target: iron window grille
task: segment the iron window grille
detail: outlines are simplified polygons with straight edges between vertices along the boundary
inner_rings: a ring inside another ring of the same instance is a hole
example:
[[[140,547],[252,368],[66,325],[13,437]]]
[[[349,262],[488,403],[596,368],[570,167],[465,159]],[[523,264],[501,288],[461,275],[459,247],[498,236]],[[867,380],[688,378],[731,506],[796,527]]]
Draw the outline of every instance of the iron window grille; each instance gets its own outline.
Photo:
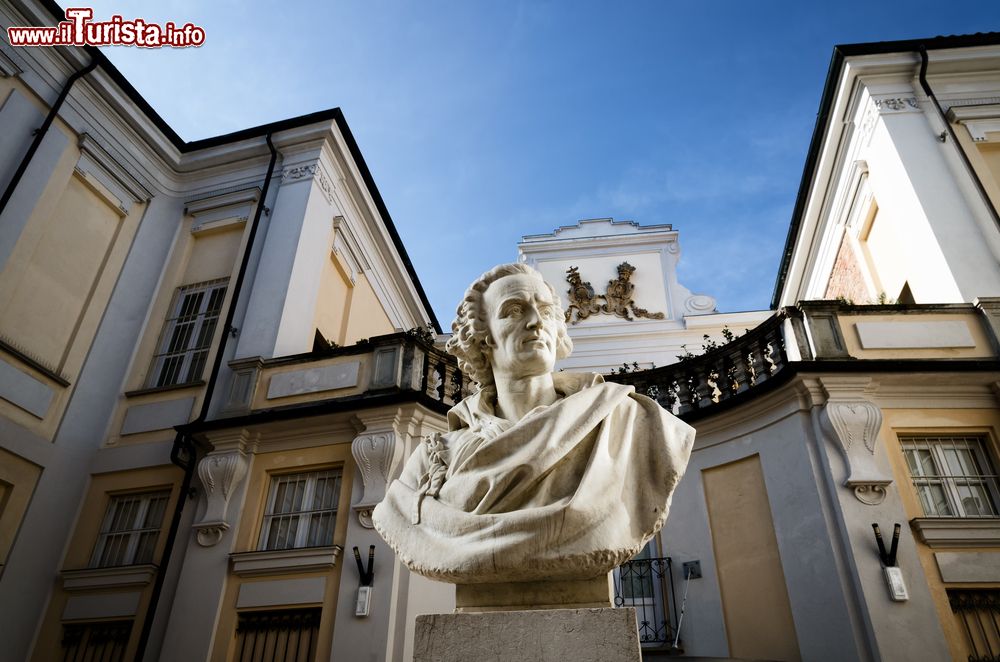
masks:
[[[968,662],[994,662],[1000,658],[1000,627],[997,622],[1000,617],[1000,590],[948,590],[948,596],[951,609],[959,619],[969,653]]]
[[[108,567],[134,565],[151,563],[169,496],[169,490],[154,492],[113,496],[109,502],[91,560],[90,567]]]
[[[932,517],[995,518],[999,516],[997,506],[1000,500],[997,476],[987,452],[984,438],[977,436],[905,436],[900,439],[912,481],[925,516]]]
[[[341,471],[336,469],[304,473],[277,475],[272,477],[258,548],[262,550],[275,550],[332,545],[341,486]]]
[[[132,626],[132,620],[123,621],[97,622],[63,625],[63,637],[61,642],[64,662],[88,662],[92,661],[115,662],[123,661]]]
[[[316,608],[275,611],[239,612],[236,634],[236,662],[288,662],[311,661],[316,657],[316,641],[321,615],[321,609]]]
[[[615,569],[613,577],[615,593],[614,607],[634,607],[636,611],[638,638],[643,647],[663,648],[672,644],[676,630],[676,624],[673,619],[676,612],[676,604],[671,604],[675,599],[670,557],[653,557],[655,550],[654,545],[651,541],[633,558]]]
[[[179,287],[171,311],[171,315],[166,321],[158,346],[158,353],[154,356],[150,373],[149,387],[158,387],[197,382],[202,376],[226,292],[227,278]]]

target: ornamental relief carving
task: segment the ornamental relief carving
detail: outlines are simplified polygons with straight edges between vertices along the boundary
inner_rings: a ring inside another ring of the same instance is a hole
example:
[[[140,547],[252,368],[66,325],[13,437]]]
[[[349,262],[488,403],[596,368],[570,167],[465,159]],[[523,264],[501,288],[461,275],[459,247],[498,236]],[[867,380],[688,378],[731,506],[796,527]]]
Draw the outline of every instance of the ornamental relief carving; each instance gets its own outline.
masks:
[[[200,461],[197,468],[198,474],[205,488],[207,503],[206,511],[202,520],[192,526],[197,532],[198,543],[203,546],[212,546],[218,543],[224,534],[230,527],[226,520],[228,504],[233,493],[246,475],[248,464],[245,453],[241,450],[226,450],[228,451],[210,453]]]
[[[830,400],[821,412],[821,421],[828,435],[837,442],[847,465],[847,476],[843,484],[853,490],[856,498],[867,505],[878,505],[886,498],[886,485],[891,484],[892,479],[884,475],[877,465],[875,455],[878,434],[882,423],[881,410],[869,401],[859,400]]]
[[[360,523],[366,528],[373,528],[371,517],[372,510],[384,497],[387,486],[390,481],[393,467],[397,458],[399,447],[398,439],[394,431],[387,430],[359,435],[352,443],[352,453],[362,477],[364,491],[361,500],[352,506],[357,513]]]
[[[284,169],[282,173],[282,182],[292,182],[307,178],[312,178],[316,182],[328,203],[333,203],[333,186],[317,162],[313,164],[289,167]]]
[[[664,313],[660,312],[652,313],[636,305],[633,297],[635,286],[631,281],[631,276],[637,269],[626,261],[617,266],[618,278],[609,281],[605,293],[601,295],[597,294],[590,282],[582,280],[577,267],[571,266],[567,271],[566,281],[571,285],[568,294],[570,304],[566,312],[566,323],[575,324],[593,314],[609,314],[631,321],[636,318],[644,318],[658,320],[664,319]]]
[[[878,98],[874,99],[874,103],[877,109],[882,113],[899,112],[920,110],[916,97],[890,97],[888,98]]]

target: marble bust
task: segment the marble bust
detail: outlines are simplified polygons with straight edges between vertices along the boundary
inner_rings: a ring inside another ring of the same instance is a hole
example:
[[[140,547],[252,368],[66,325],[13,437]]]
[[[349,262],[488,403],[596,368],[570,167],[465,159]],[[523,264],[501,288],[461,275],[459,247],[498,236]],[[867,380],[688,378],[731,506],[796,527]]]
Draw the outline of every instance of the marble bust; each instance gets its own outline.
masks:
[[[449,432],[425,439],[414,451],[372,515],[376,529],[411,570],[428,578],[459,584],[572,581],[599,578],[637,553],[665,522],[673,490],[687,466],[695,430],[629,386],[604,382],[599,374],[553,372],[556,360],[568,356],[572,348],[559,298],[535,269],[517,263],[497,266],[473,282],[460,304],[447,350],[457,357],[460,369],[482,385],[479,391],[456,404],[448,414]]]

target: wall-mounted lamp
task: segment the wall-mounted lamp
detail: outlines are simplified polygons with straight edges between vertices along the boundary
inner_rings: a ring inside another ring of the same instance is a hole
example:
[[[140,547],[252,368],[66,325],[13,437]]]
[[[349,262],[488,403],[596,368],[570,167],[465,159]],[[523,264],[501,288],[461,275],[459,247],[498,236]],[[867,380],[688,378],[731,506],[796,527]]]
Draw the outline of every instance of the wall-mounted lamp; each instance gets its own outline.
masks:
[[[901,569],[896,565],[898,544],[900,535],[901,527],[900,523],[895,524],[890,548],[887,553],[880,529],[877,523],[872,524],[877,544],[880,560],[892,601],[905,601],[909,599],[908,593]]]
[[[370,545],[367,565],[367,569],[363,566],[359,549],[357,546],[352,547],[359,573],[359,577],[361,583],[358,590],[355,612],[356,616],[363,617],[368,616],[370,612],[371,595],[373,590],[374,564],[375,545]]]

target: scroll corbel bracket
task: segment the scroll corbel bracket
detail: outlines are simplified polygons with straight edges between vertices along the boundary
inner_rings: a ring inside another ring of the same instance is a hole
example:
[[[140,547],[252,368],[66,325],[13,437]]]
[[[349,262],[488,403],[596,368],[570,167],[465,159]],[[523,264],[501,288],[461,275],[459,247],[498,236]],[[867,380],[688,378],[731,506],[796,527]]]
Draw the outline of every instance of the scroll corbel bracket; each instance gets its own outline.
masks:
[[[210,547],[219,543],[225,533],[231,527],[226,521],[216,521],[212,522],[204,521],[192,526],[196,531],[196,539],[199,545],[206,547]]]
[[[877,465],[875,454],[879,431],[883,421],[881,410],[870,401],[859,399],[837,399],[828,401],[821,414],[820,421],[828,437],[835,441],[846,463],[847,475],[843,484],[852,490],[859,501],[867,505],[879,505],[887,495],[887,486],[893,482]]]
[[[207,503],[206,511],[201,521],[192,526],[197,532],[197,541],[202,546],[209,547],[219,543],[225,533],[230,527],[226,520],[230,499],[246,475],[248,467],[248,460],[241,446],[210,453],[199,462],[197,469],[199,478],[204,486]]]
[[[383,499],[394,470],[400,459],[402,452],[400,441],[393,430],[382,430],[362,433],[352,441],[352,453],[362,478],[364,489],[361,499],[352,506],[362,527],[369,529],[373,529],[372,512],[375,506]]]
[[[883,502],[887,494],[887,486],[891,484],[893,480],[887,479],[849,479],[844,483],[848,487],[853,488],[855,497],[861,502],[867,505],[878,505]]]

